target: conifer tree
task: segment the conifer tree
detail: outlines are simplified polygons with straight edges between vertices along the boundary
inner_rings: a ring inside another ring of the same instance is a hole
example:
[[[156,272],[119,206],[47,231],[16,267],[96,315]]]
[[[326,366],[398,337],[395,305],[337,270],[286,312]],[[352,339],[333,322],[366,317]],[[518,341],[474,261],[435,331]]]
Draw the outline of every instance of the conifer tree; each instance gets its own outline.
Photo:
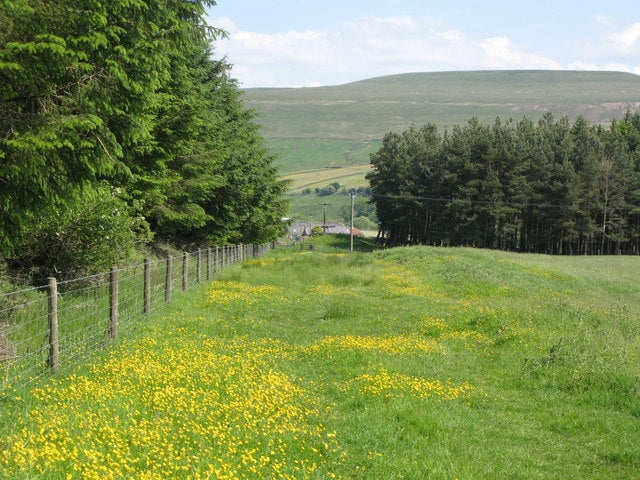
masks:
[[[368,175],[380,224],[380,234],[388,244],[429,243],[511,249],[520,251],[560,254],[583,254],[640,253],[640,123],[638,114],[613,123],[609,129],[589,124],[584,118],[578,118],[572,125],[565,116],[557,120],[547,113],[536,124],[525,118],[518,122],[496,120],[492,126],[483,125],[475,119],[440,136],[433,128],[428,142],[417,134],[425,129],[411,128],[401,134],[391,133],[385,136],[382,148],[371,157],[373,171]]]
[[[144,215],[157,236],[188,243],[198,241],[243,242],[272,240],[280,234],[286,206],[281,197],[287,185],[280,181],[271,156],[260,137],[254,113],[245,108],[236,82],[230,78],[227,62],[213,59],[213,43],[223,32],[205,24],[205,7],[216,5],[212,0],[54,0],[5,0],[0,3],[0,235],[0,258],[13,256],[28,239],[27,233],[42,223],[37,221],[42,212],[72,207],[106,185],[118,189],[118,198],[127,201],[130,215]]]

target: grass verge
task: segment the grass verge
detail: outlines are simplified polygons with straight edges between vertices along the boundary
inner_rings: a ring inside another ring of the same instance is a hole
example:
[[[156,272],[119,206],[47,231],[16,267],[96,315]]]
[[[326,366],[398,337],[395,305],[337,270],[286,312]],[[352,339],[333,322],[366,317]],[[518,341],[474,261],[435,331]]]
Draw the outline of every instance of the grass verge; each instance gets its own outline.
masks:
[[[197,289],[188,299],[177,300],[171,312],[153,316],[126,339],[87,363],[0,403],[0,477],[9,479],[244,478],[492,479],[497,478],[548,479],[631,479],[640,477],[640,361],[639,282],[635,275],[640,259],[616,257],[579,258],[524,255],[466,249],[403,248],[351,254],[326,246],[317,251],[279,251],[225,271],[216,281]]]

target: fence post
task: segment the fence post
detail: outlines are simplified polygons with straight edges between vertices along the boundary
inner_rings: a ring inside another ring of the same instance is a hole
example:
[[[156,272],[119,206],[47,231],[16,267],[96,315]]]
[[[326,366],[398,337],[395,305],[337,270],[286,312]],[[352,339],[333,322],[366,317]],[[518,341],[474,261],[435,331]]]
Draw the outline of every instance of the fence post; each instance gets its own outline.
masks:
[[[219,262],[219,247],[217,246],[215,247],[214,260],[214,275],[218,273],[220,269]]]
[[[49,318],[49,349],[48,366],[55,371],[59,365],[59,350],[58,327],[57,283],[55,277],[48,277],[48,296]]]
[[[165,302],[170,302],[171,300],[172,293],[173,259],[169,256],[166,260],[166,265],[165,288]]]
[[[144,313],[149,315],[151,308],[151,266],[150,259],[145,258],[144,263]]]
[[[207,248],[206,259],[206,279],[208,282],[211,278],[211,254],[212,252],[210,247]]]
[[[196,260],[196,270],[195,281],[196,283],[200,283],[201,279],[201,274],[202,270],[201,263],[202,265],[201,258],[201,249],[198,249],[196,253],[195,252]]]
[[[183,255],[182,276],[182,288],[185,292],[188,288],[188,258],[189,256],[187,252],[184,252]]]
[[[116,267],[112,267],[110,273],[110,305],[109,328],[109,336],[114,339],[116,339],[118,334],[118,325],[119,303],[119,273]]]

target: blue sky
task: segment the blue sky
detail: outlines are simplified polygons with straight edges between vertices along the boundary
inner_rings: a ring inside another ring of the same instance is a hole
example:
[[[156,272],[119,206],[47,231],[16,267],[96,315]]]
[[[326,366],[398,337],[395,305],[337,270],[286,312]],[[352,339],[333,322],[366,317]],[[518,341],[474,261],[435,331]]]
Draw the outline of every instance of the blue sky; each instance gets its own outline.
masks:
[[[636,0],[582,1],[566,0],[486,0],[482,2],[467,0],[432,1],[406,0],[220,0],[210,10],[210,25],[223,28],[229,33],[229,39],[216,42],[216,57],[226,56],[233,67],[232,74],[243,87],[302,86],[335,85],[377,76],[408,72],[495,69],[554,69],[627,71],[640,75],[640,9]]]

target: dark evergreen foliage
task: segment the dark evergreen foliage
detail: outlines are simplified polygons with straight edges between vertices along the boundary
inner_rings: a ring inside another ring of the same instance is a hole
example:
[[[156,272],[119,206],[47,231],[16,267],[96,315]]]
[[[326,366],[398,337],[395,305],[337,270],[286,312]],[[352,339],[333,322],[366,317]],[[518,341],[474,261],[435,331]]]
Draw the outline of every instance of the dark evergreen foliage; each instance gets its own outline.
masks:
[[[433,124],[385,135],[382,148],[371,157],[373,171],[368,176],[380,225],[380,235],[390,245],[415,244],[470,246],[530,252],[562,254],[589,254],[640,253],[640,114],[627,114],[624,119],[613,122],[609,128],[590,124],[581,117],[572,124],[564,117],[557,120],[549,113],[536,124],[525,118],[518,122],[496,120],[493,125],[485,125],[474,119],[441,135]]]
[[[236,83],[229,75],[229,64],[212,58],[212,45],[223,32],[205,25],[205,7],[215,5],[212,0],[0,0],[0,258],[20,257],[25,265],[24,251],[43,251],[47,245],[31,245],[34,239],[56,234],[54,224],[46,223],[48,235],[41,235],[44,216],[68,210],[67,217],[75,212],[88,212],[80,206],[106,185],[115,188],[137,226],[141,214],[157,238],[183,243],[214,242],[262,242],[278,238],[286,208],[281,196],[286,186],[280,179],[254,122],[254,113],[246,109]],[[69,244],[77,245],[79,238],[69,239]],[[79,266],[69,265],[70,270],[84,270]],[[103,248],[113,249],[107,241]]]

